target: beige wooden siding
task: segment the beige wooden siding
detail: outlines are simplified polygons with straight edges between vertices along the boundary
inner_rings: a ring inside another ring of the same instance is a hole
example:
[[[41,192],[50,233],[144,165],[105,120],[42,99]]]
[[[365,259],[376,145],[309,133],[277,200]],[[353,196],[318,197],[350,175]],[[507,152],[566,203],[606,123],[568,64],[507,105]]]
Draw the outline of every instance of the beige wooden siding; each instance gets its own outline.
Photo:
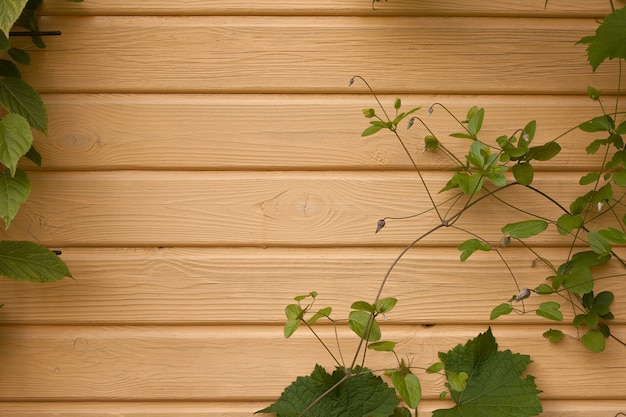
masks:
[[[391,223],[381,234],[373,234],[378,218],[410,214],[429,208],[426,196],[402,151],[388,135],[363,140],[359,134],[367,124],[360,109],[376,105],[362,84],[347,85],[353,75],[365,76],[388,105],[399,95],[406,106],[429,106],[438,100],[462,115],[472,104],[486,107],[485,138],[507,133],[535,118],[538,122],[538,141],[548,140],[598,112],[584,92],[592,84],[607,94],[615,93],[617,67],[608,62],[593,76],[577,39],[594,31],[598,18],[609,12],[608,1],[549,0],[507,1],[450,1],[389,0],[372,7],[368,0],[185,1],[183,6],[164,0],[87,0],[81,5],[59,0],[45,0],[40,21],[42,28],[63,30],[42,52],[31,47],[33,64],[22,72],[43,94],[50,111],[49,137],[37,136],[36,145],[45,159],[43,170],[25,163],[33,184],[32,195],[3,238],[36,240],[60,251],[76,279],[43,285],[3,281],[0,314],[0,417],[201,417],[242,417],[270,404],[297,375],[309,373],[316,361],[329,364],[323,351],[304,333],[286,341],[282,336],[283,308],[296,295],[317,289],[322,304],[334,305],[337,315],[346,315],[352,300],[373,298],[384,273],[401,248],[433,223],[434,216],[424,215],[421,222]],[[423,366],[436,361],[438,351],[448,349],[492,325],[501,347],[533,355],[529,371],[536,376],[547,417],[608,417],[626,411],[626,349],[614,342],[599,356],[574,343],[550,345],[540,335],[553,324],[532,315],[488,321],[491,308],[516,291],[502,262],[490,254],[478,254],[462,265],[455,247],[463,234],[447,230],[424,241],[398,265],[384,292],[400,301],[383,329]],[[539,165],[538,184],[567,204],[575,195],[578,176],[595,166],[583,149],[590,136],[573,132],[558,160]],[[447,182],[443,158],[419,151],[423,132],[417,126],[406,135],[435,190]],[[523,286],[534,286],[545,271],[519,247],[504,252]],[[490,223],[478,213],[468,213],[462,223],[497,241],[508,211],[502,206]],[[439,407],[440,377],[425,375],[422,416]],[[614,304],[614,334],[626,340],[626,302],[619,297]],[[555,257],[567,250],[548,236],[537,241],[545,257]],[[518,191],[508,196],[545,212],[545,201]],[[437,131],[452,133],[450,120],[438,111],[428,120]],[[607,280],[602,286],[619,294],[626,293],[625,280]],[[391,358],[375,353],[372,366],[386,366]],[[605,269],[607,275],[621,272],[614,266]],[[342,328],[348,347],[353,338]]]

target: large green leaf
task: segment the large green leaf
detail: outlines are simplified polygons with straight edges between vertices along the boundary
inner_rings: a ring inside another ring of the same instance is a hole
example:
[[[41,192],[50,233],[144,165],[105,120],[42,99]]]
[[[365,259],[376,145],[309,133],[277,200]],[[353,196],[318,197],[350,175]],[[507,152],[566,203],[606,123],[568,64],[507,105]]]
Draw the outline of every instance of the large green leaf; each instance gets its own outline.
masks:
[[[0,0],[0,30],[8,37],[11,28],[19,17],[27,2],[27,0]]]
[[[0,241],[0,275],[11,279],[38,282],[49,282],[72,276],[71,275],[66,265],[56,254],[44,247],[33,242],[25,241]]]
[[[28,84],[22,80],[17,78],[8,77],[0,79],[0,104],[6,108],[9,112],[19,114],[27,120],[31,127],[40,131],[47,135],[47,129],[48,117],[46,108],[40,95]]]
[[[537,415],[543,411],[538,398],[539,391],[536,387],[533,376],[521,377],[531,360],[529,356],[513,353],[509,350],[503,351],[498,351],[496,342],[490,329],[469,341],[463,346],[459,345],[447,353],[439,353],[440,358],[445,365],[446,373],[457,375],[464,373],[469,374],[464,390],[458,392],[451,389],[451,394],[456,406],[450,409],[440,409],[433,412],[433,417],[492,417],[496,416],[519,417],[525,417]]]
[[[7,229],[23,202],[26,200],[30,192],[30,181],[26,173],[17,168],[14,177],[7,169],[0,174],[0,216],[4,221]]]
[[[598,67],[601,64],[607,59],[617,58],[626,59],[626,7],[622,7],[605,17],[604,21],[597,29],[595,35],[583,37],[578,43],[587,44],[588,61],[591,65],[594,72]]]
[[[11,175],[14,175],[16,170],[19,159],[27,153],[31,147],[33,140],[33,136],[28,123],[20,114],[10,113],[0,120],[0,162],[10,169]]]
[[[328,394],[320,399],[328,390],[344,378],[346,374],[345,369],[337,368],[330,376],[321,365],[316,365],[315,369],[310,376],[299,377],[289,386],[285,389],[278,400],[267,408],[258,411],[255,413],[274,413],[279,417],[298,417],[308,407],[319,399],[319,401],[303,416],[314,417],[387,417],[393,414],[398,404],[398,400],[394,389],[389,387],[380,377],[374,375],[366,369],[352,371],[353,376],[346,379]]]

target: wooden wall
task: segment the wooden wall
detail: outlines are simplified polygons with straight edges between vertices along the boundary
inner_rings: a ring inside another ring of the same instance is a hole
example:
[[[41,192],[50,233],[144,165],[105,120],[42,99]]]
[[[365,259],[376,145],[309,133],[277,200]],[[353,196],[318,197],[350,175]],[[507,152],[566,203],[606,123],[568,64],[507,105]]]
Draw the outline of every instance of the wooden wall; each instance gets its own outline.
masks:
[[[376,221],[383,216],[402,216],[428,208],[428,202],[406,157],[389,134],[365,140],[359,134],[367,124],[360,110],[376,104],[362,84],[347,85],[353,75],[365,76],[388,106],[399,95],[407,108],[442,102],[461,115],[474,104],[486,107],[485,138],[511,132],[533,119],[538,120],[538,141],[548,140],[599,111],[584,93],[590,83],[608,95],[615,92],[618,67],[608,62],[593,76],[577,39],[596,30],[596,19],[609,13],[609,1],[550,0],[546,10],[543,1],[388,0],[372,10],[368,0],[227,0],[174,2],[163,0],[87,0],[82,4],[45,0],[40,26],[64,32],[41,51],[30,47],[33,64],[22,73],[42,93],[50,111],[50,137],[36,137],[45,168],[27,167],[33,183],[32,195],[4,237],[35,240],[61,251],[76,279],[43,285],[2,281],[0,320],[0,417],[105,416],[146,417],[248,416],[277,398],[286,384],[327,358],[308,334],[282,339],[283,308],[296,295],[318,290],[321,305],[334,305],[338,315],[345,315],[352,300],[373,299],[383,274],[399,251],[435,219],[427,214],[421,222],[393,223],[375,236]],[[490,309],[517,291],[501,262],[484,253],[461,265],[455,246],[464,235],[451,232],[436,235],[408,254],[392,275],[384,294],[401,300],[382,330],[422,367],[437,361],[437,354],[487,329]],[[607,417],[626,410],[626,349],[612,341],[604,354],[592,354],[573,341],[551,346],[540,334],[554,324],[531,315],[502,318],[491,325],[501,347],[532,355],[531,371],[543,393],[545,416]],[[579,176],[592,166],[583,149],[590,136],[573,133],[558,160],[542,164],[537,183],[568,205]],[[440,156],[417,152],[424,132],[416,129],[406,134],[435,190],[448,179]],[[463,223],[497,242],[508,212],[498,208],[486,217],[470,213]],[[529,255],[516,247],[506,252],[522,286],[535,286],[545,270],[531,268]],[[423,416],[439,406],[440,378],[424,377]],[[616,299],[614,334],[626,340],[626,301]],[[546,257],[564,254],[556,239],[538,241]],[[440,133],[450,129],[451,121],[438,112],[429,120]],[[531,202],[532,208],[545,211],[546,203],[519,192],[508,197]],[[622,278],[601,284],[624,295],[626,284]],[[392,363],[390,356],[372,355],[373,367]],[[347,349],[354,340],[344,330]]]

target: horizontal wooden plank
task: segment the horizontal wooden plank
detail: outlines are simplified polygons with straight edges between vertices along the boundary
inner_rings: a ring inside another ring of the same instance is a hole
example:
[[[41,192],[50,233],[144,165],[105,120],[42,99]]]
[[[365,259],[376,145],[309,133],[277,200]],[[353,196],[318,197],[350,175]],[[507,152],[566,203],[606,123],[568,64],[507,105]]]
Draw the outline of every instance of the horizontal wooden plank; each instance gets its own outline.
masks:
[[[400,250],[390,248],[326,249],[176,248],[88,249],[64,248],[62,255],[75,279],[46,284],[36,284],[3,280],[0,319],[5,324],[245,324],[252,326],[261,323],[281,324],[285,322],[284,307],[293,302],[294,296],[317,290],[319,307],[332,306],[335,319],[347,319],[350,305],[357,300],[374,300],[386,272]],[[480,253],[461,264],[456,248],[421,248],[409,252],[397,266],[385,285],[383,296],[399,299],[398,307],[386,317],[391,324],[489,324],[490,310],[520,292],[505,265],[494,253]],[[534,256],[520,248],[508,248],[502,252],[520,288],[535,288],[552,274],[544,265],[532,263]],[[616,298],[611,308],[616,318],[611,323],[626,324],[626,302],[620,295],[626,292],[624,268],[613,262],[597,272],[596,277],[614,277],[597,281],[595,291],[613,290]],[[572,320],[573,314],[569,305],[556,296],[533,296],[515,306],[528,312],[525,316],[514,314],[498,319],[495,323],[537,323],[549,327],[551,323],[533,313],[540,302],[561,301],[566,324]],[[566,260],[567,250],[546,248],[538,252],[556,266]]]
[[[441,224],[417,176],[408,172],[243,172],[114,171],[110,172],[31,172],[32,192],[8,230],[0,232],[0,237],[18,240],[34,239],[48,246],[363,246],[406,245],[420,235]],[[492,201],[492,205],[476,204],[451,227],[444,227],[424,240],[425,245],[455,245],[471,237],[463,229],[471,230],[497,246],[502,237],[501,226],[527,217],[506,205]],[[534,185],[566,206],[584,191],[577,185],[579,176],[572,173],[547,172],[542,178],[536,178]],[[555,221],[563,212],[543,197],[527,189],[514,186],[498,193],[499,197],[510,203],[523,201],[525,210]],[[424,181],[431,186],[433,198],[440,206],[440,215],[450,217],[462,207],[452,193],[436,194],[449,180],[449,173],[433,172],[424,174]],[[552,245],[569,245],[555,230],[530,242]],[[373,234],[377,221],[386,216],[401,217],[422,214],[402,222],[391,221],[381,233]]]
[[[228,0],[217,2],[208,2],[200,0],[186,1],[184,7],[165,0],[136,0],[130,1],[110,0],[106,2],[85,2],[79,5],[61,1],[45,2],[42,7],[42,13],[48,15],[65,15],[70,14],[93,15],[268,15],[433,15],[526,16],[605,16],[610,10],[609,1],[597,0],[579,3],[562,0],[552,0],[546,5],[545,0],[527,0],[522,2],[509,0],[504,0],[497,3],[479,0],[471,3],[460,0],[453,0],[434,2],[417,2],[410,0],[393,0],[376,4],[376,10],[371,9],[371,2],[367,0],[344,0],[340,1],[322,0],[314,2],[302,2],[294,0],[267,0],[250,3],[243,0]]]
[[[268,402],[232,402],[228,403],[198,402],[178,402],[123,403],[115,402],[81,402],[77,403],[35,402],[20,403],[10,402],[0,402],[0,417],[57,417],[61,415],[65,417],[107,417],[113,415],[117,417],[249,417],[256,411],[268,406]],[[625,402],[618,400],[562,400],[547,400],[542,402],[543,410],[542,417],[613,417],[626,408]],[[430,416],[433,410],[448,407],[448,403],[435,400],[425,400],[420,403],[419,412],[420,416]]]
[[[0,399],[7,401],[48,400],[124,401],[169,400],[216,401],[272,401],[297,375],[310,373],[315,363],[332,366],[328,355],[308,333],[296,334],[289,340],[283,340],[281,327],[167,326],[132,327],[74,327],[2,326],[0,330],[0,355],[3,359],[3,377],[0,381]],[[527,371],[535,376],[545,399],[599,399],[626,400],[626,381],[622,372],[626,354],[624,346],[611,342],[603,354],[588,352],[580,343],[569,341],[552,346],[541,335],[544,327],[494,326],[493,331],[500,348],[531,355],[533,362]],[[400,355],[407,354],[414,358],[413,366],[425,367],[438,360],[436,351],[450,349],[486,329],[482,326],[437,326],[426,328],[419,326],[386,326],[383,330],[386,338],[402,342],[397,349]],[[435,399],[442,388],[442,376],[420,373],[425,398]],[[390,354],[383,352],[368,355],[370,368],[377,369],[393,366],[394,360]],[[350,357],[357,341],[346,328],[339,328],[338,333],[346,359]],[[326,326],[317,333],[334,348],[334,332]],[[624,340],[626,331],[618,326],[613,333]]]
[[[375,98],[358,95],[340,96],[318,95],[68,95],[44,95],[49,113],[49,136],[36,136],[36,147],[43,157],[43,168],[47,170],[181,169],[195,170],[322,169],[411,169],[411,164],[398,142],[390,133],[364,139],[359,135],[369,124],[361,109],[375,106]],[[585,96],[481,96],[459,97],[448,96],[402,95],[405,110],[421,105],[422,110],[417,113],[448,148],[462,159],[469,147],[468,141],[446,137],[462,128],[438,105],[430,117],[426,109],[435,103],[441,103],[461,119],[473,105],[484,107],[486,114],[481,137],[488,142],[500,136],[511,134],[533,120],[537,121],[536,143],[540,144],[556,138],[573,127],[599,114],[599,107]],[[560,156],[552,161],[534,164],[536,169],[591,170],[601,165],[601,155],[590,157],[584,147],[597,136],[576,131],[560,139],[563,149]],[[441,153],[421,152],[426,131],[418,121],[409,132],[402,126],[401,133],[421,169],[440,169],[450,164]],[[394,96],[381,96],[382,102],[391,109]]]
[[[481,94],[563,93],[584,95],[588,85],[593,85],[607,93],[616,92],[618,67],[616,63],[606,63],[593,75],[586,61],[585,47],[574,43],[580,38],[594,33],[598,23],[593,19],[441,18],[330,17],[318,18],[294,17],[96,17],[87,18],[54,16],[41,18],[41,28],[63,30],[63,36],[50,39],[45,50],[29,47],[33,64],[23,70],[23,75],[41,92],[88,92],[275,93],[350,93],[367,91],[360,85],[349,87],[348,80],[356,74],[367,77],[378,92]]]

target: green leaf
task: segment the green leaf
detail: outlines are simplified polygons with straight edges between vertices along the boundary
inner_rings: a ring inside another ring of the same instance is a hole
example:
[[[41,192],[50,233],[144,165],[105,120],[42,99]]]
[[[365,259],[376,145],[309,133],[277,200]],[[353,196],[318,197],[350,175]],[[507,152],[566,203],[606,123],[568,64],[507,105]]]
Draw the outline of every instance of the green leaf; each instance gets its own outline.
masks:
[[[285,314],[288,320],[299,320],[303,319],[304,311],[300,305],[296,304],[289,304],[285,309]]]
[[[6,166],[10,171],[11,175],[15,175],[15,173],[19,159],[27,153],[31,147],[33,140],[33,136],[28,123],[20,114],[10,113],[0,120],[0,162]]]
[[[532,236],[536,235],[542,232],[547,228],[548,224],[545,220],[528,220],[519,222],[507,224],[502,228],[502,232],[506,235],[510,235],[511,238],[528,238]]]
[[[386,351],[390,352],[394,350],[396,345],[396,342],[390,341],[382,341],[380,342],[376,342],[368,344],[367,348],[370,349],[377,351]]]
[[[502,303],[496,307],[492,310],[490,316],[490,320],[494,320],[503,315],[505,315],[510,314],[513,310],[513,309],[510,303]]]
[[[605,229],[597,230],[597,234],[609,241],[620,244],[626,244],[626,235],[621,231],[611,227]]]
[[[614,127],[613,119],[607,115],[602,115],[594,118],[588,121],[581,123],[578,127],[582,130],[589,133],[605,131],[608,132]]]
[[[605,17],[603,22],[597,29],[595,35],[581,38],[577,43],[588,44],[587,50],[588,60],[594,72],[607,59],[617,58],[626,59],[626,8],[622,8],[617,10]]]
[[[8,77],[21,78],[21,74],[19,68],[12,61],[4,59],[0,59],[0,76],[4,77]]]
[[[284,338],[288,338],[297,330],[301,323],[301,320],[291,319],[285,323],[284,330]]]
[[[469,376],[466,382],[465,389],[459,392],[452,390],[451,394],[456,406],[450,409],[435,410],[432,417],[485,417],[490,416],[525,417],[537,415],[543,411],[538,398],[538,392],[533,377],[529,375],[521,377],[531,360],[529,356],[513,353],[509,350],[503,351],[498,351],[496,342],[490,330],[467,342],[465,346],[459,345],[447,353],[439,353],[440,358],[444,362],[447,373],[453,373],[457,375],[464,373]]]
[[[394,308],[397,303],[397,299],[396,298],[388,297],[389,298],[384,298],[377,301],[375,307],[375,311],[378,313],[385,314],[389,312]]]
[[[375,342],[381,339],[381,332],[378,324],[371,314],[363,311],[352,311],[349,315],[349,320],[348,322],[349,328],[359,336],[370,342]]]
[[[358,302],[354,302],[351,306],[351,309],[360,311],[364,311],[370,313],[374,313],[375,309],[374,305],[365,301],[356,301]]]
[[[458,247],[458,250],[462,252],[460,256],[461,261],[467,260],[474,252],[478,250],[487,251],[491,251],[491,246],[488,244],[477,239],[473,238],[461,243]]]
[[[14,280],[38,282],[49,282],[56,281],[65,277],[72,277],[65,263],[55,253],[40,245],[33,242],[25,241],[0,241],[0,275]]]
[[[4,221],[7,229],[16,215],[20,207],[27,198],[30,192],[30,181],[26,173],[18,168],[13,176],[7,169],[0,174],[0,216]]]
[[[536,122],[537,121],[533,120],[528,123],[527,124],[523,130],[522,136],[523,140],[529,143],[532,141],[535,135],[536,131]]]
[[[469,121],[468,126],[468,130],[474,139],[480,131],[482,127],[484,116],[484,109],[480,108],[474,112]]]
[[[534,291],[538,294],[542,295],[546,295],[554,293],[555,289],[546,284],[540,284]],[[562,285],[559,282],[558,286]]]
[[[17,48],[12,47],[7,51],[10,57],[16,62],[23,65],[29,65],[30,63],[30,56],[28,52],[24,50]]]
[[[426,372],[431,374],[433,373],[437,373],[446,368],[443,362],[436,362],[428,367],[426,370]]]
[[[534,176],[534,169],[530,163],[517,163],[512,168],[512,172],[516,181],[522,185],[526,186],[531,184],[533,180]]]
[[[594,284],[593,276],[589,268],[583,267],[576,267],[568,271],[568,273],[563,276],[563,287],[572,292],[580,294],[584,294],[589,292],[593,290]]]
[[[590,98],[595,101],[597,101],[600,99],[601,93],[600,91],[595,88],[591,86],[588,86],[587,89],[587,93],[589,97]]]
[[[274,413],[281,417],[298,417],[312,403],[319,400],[304,416],[309,417],[329,416],[346,417],[387,417],[393,414],[398,402],[395,390],[387,385],[380,376],[374,376],[368,369],[352,370],[352,376],[346,379],[333,390],[325,395],[327,391],[346,376],[346,371],[338,367],[331,376],[320,365],[316,365],[315,369],[310,376],[299,377],[289,386],[285,389],[278,400],[270,406],[254,413]]]
[[[600,255],[605,255],[610,254],[611,250],[611,245],[609,241],[597,232],[592,231],[588,233],[588,237],[590,248],[596,253]]]
[[[588,349],[594,352],[598,353],[604,351],[605,347],[605,337],[600,330],[596,329],[590,329],[581,337],[581,341],[584,346]]]
[[[613,182],[617,185],[622,187],[626,187],[626,170],[620,170],[622,171],[615,172],[613,175]]]
[[[34,146],[31,145],[31,147],[25,155],[25,157],[34,163],[38,166],[41,167],[42,163],[42,159],[41,156]]]
[[[560,330],[551,329],[543,333],[543,337],[548,338],[551,343],[555,343],[558,342],[564,338],[564,333]]]
[[[19,17],[27,2],[27,0],[0,0],[0,30],[4,33],[6,37],[9,37],[10,30]]]
[[[597,172],[592,172],[585,175],[580,178],[579,183],[581,185],[587,185],[596,182],[599,178],[601,173]]]
[[[566,213],[559,218],[556,223],[557,227],[557,231],[562,235],[567,235],[575,229],[582,227],[583,223],[583,219],[577,215],[571,215]]]
[[[47,135],[47,128],[48,118],[46,109],[40,95],[28,84],[19,78],[0,78],[0,105],[4,106],[9,112],[19,114],[27,120],[31,127]]]
[[[465,372],[456,373],[447,371],[447,378],[451,392],[461,392],[465,390],[467,385],[467,381],[470,376]]]
[[[560,305],[555,302],[547,302],[540,304],[539,308],[536,312],[536,314],[542,317],[552,320],[558,321],[562,321],[563,316],[559,309],[560,309]]]
[[[331,307],[327,307],[322,309],[321,309],[317,312],[309,319],[308,318],[307,322],[310,326],[317,322],[320,318],[329,317],[332,312],[332,308]]]
[[[557,142],[551,141],[543,145],[530,148],[529,153],[529,159],[532,159],[540,161],[547,161],[553,158],[561,152],[561,146]]]
[[[409,408],[416,409],[421,399],[421,385],[419,380],[414,374],[406,374],[397,371],[391,374],[391,380],[396,390],[405,403],[407,404]]]

